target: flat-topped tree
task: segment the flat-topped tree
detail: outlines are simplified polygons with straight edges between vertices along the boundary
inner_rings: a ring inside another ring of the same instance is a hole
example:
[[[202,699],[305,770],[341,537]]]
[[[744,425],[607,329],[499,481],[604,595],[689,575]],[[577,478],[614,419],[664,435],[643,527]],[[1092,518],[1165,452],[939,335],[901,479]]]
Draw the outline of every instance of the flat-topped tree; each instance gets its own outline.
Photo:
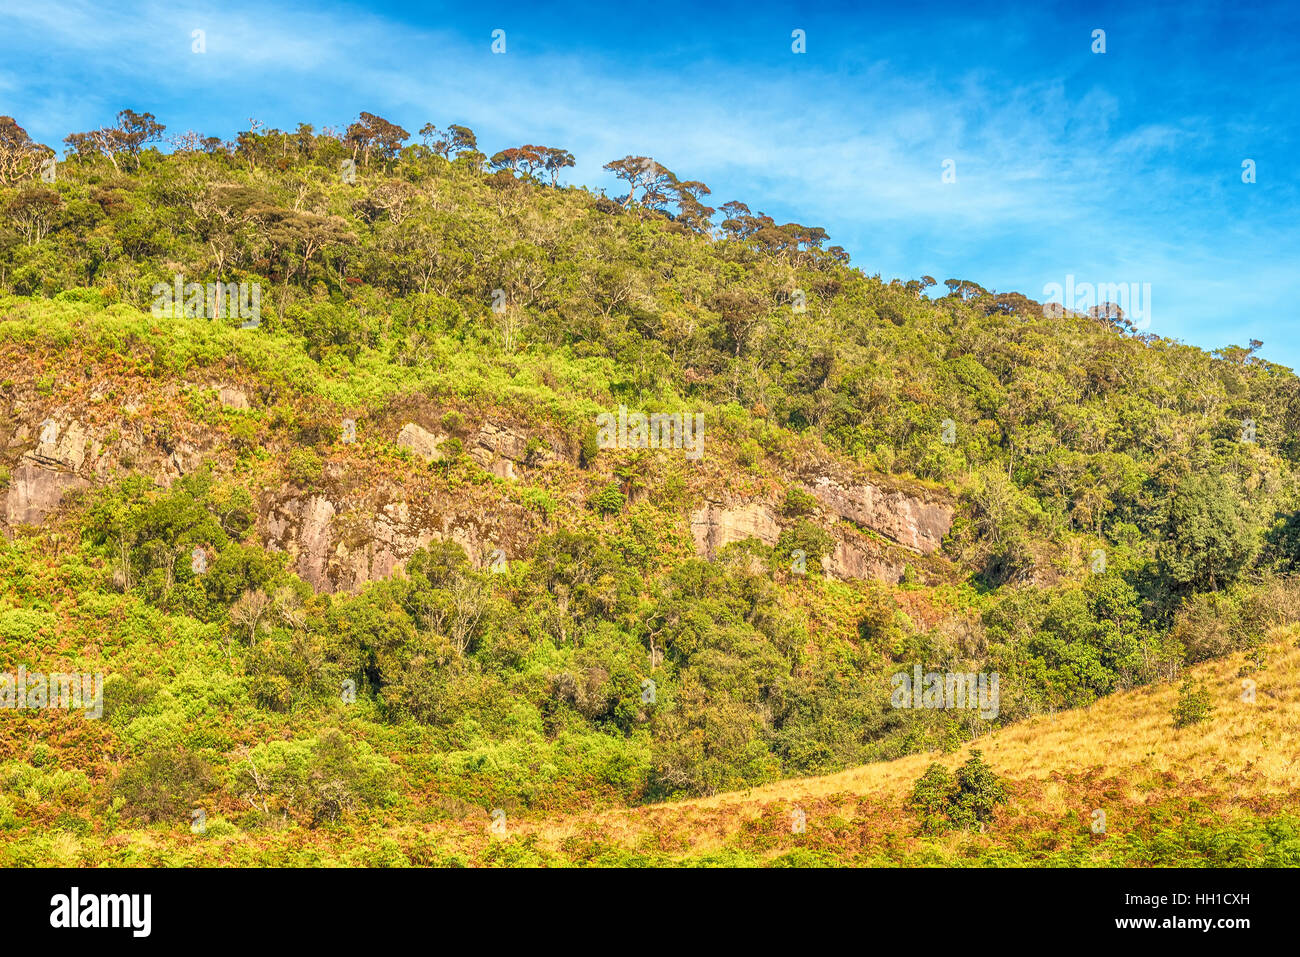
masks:
[[[944,281],[944,285],[949,289],[949,296],[964,301],[969,301],[989,294],[987,290],[979,284],[969,280],[951,278]]]
[[[679,212],[677,219],[697,233],[706,232],[712,228],[711,218],[718,210],[704,204],[700,197],[711,195],[711,191],[707,185],[699,181],[682,181],[672,184],[672,190],[675,196]]]
[[[628,195],[622,199],[622,205],[627,209],[636,198],[635,194],[637,189],[642,189],[641,203],[652,208],[658,208],[668,201],[668,186],[676,181],[676,177],[666,168],[649,157],[628,155],[621,159],[609,162],[602,167],[628,183]]]
[[[345,133],[344,142],[351,146],[353,159],[355,162],[359,151],[362,156],[362,165],[367,167],[372,152],[381,159],[391,159],[401,149],[403,142],[411,136],[405,129],[376,115],[362,111],[358,121],[351,124]]]
[[[445,159],[450,159],[450,155],[452,141],[450,133],[442,131],[432,123],[427,123],[418,131],[425,146],[436,155],[440,155]]]
[[[448,128],[448,134],[450,138],[450,151],[458,154],[477,151],[477,137],[473,130],[461,125],[452,124]]]
[[[560,171],[565,168],[569,168],[575,166],[575,158],[571,152],[560,148],[538,147],[541,151],[542,163],[543,168],[550,174],[552,187],[557,186],[557,178]]]
[[[497,170],[508,169],[518,172],[530,179],[534,178],[539,171],[546,170],[550,175],[551,185],[556,187],[558,174],[561,169],[574,166],[573,154],[563,149],[531,144],[527,144],[522,146],[503,150],[493,155],[490,160],[490,165]]]
[[[525,145],[499,151],[490,158],[490,164],[493,169],[500,170],[509,170],[520,173],[526,178],[531,179],[534,171],[542,167],[542,157],[539,151],[543,148],[532,145]]]

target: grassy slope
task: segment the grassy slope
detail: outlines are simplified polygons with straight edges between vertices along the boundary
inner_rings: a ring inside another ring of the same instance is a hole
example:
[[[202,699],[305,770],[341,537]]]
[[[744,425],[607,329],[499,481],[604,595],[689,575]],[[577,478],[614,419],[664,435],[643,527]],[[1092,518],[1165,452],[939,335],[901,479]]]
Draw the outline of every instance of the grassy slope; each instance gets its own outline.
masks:
[[[1191,668],[1213,692],[1214,712],[1208,722],[1178,731],[1169,716],[1179,693],[1174,685],[1157,685],[1109,696],[1092,707],[1024,721],[976,742],[993,768],[1009,782],[1012,798],[986,832],[920,837],[905,801],[913,783],[936,756],[916,755],[833,774],[672,804],[509,820],[505,837],[490,835],[488,818],[476,809],[458,819],[380,827],[361,819],[344,828],[267,830],[238,833],[223,821],[200,838],[181,826],[137,831],[104,839],[59,832],[39,843],[58,863],[141,864],[544,864],[677,864],[1056,865],[1145,866],[1206,864],[1272,866],[1300,864],[1300,643],[1295,629],[1272,632],[1261,669],[1255,670],[1241,654]],[[791,834],[790,819],[795,807],[807,814],[807,834]],[[1240,700],[1244,669],[1257,686],[1253,705]],[[1106,812],[1106,834],[1092,834],[1090,825],[1096,808]],[[970,746],[936,759],[952,768],[965,759]]]
[[[911,786],[935,756],[915,755],[819,777],[784,781],[757,789],[600,816],[594,822],[576,816],[519,829],[537,835],[543,845],[559,847],[593,830],[621,846],[672,845],[687,860],[741,852],[757,861],[810,852],[858,856],[863,863],[956,863],[967,857],[985,862],[1131,864],[1196,863],[1195,855],[1181,856],[1203,824],[1218,832],[1217,847],[1235,861],[1258,863],[1270,840],[1249,840],[1238,846],[1232,836],[1256,817],[1300,813],[1300,654],[1293,631],[1272,634],[1264,669],[1249,672],[1256,685],[1253,705],[1241,701],[1245,656],[1237,655],[1190,669],[1212,689],[1215,710],[1208,723],[1175,730],[1170,714],[1179,695],[1176,685],[1162,684],[1107,696],[1092,707],[1022,721],[937,760],[953,769],[977,746],[998,774],[1009,780],[1014,798],[988,833],[919,841],[914,835],[914,821],[904,809]],[[1300,863],[1300,833],[1291,821],[1285,847],[1271,863]],[[790,813],[796,806],[807,813],[807,836],[789,834]],[[1107,835],[1091,835],[1092,811],[1106,811]]]

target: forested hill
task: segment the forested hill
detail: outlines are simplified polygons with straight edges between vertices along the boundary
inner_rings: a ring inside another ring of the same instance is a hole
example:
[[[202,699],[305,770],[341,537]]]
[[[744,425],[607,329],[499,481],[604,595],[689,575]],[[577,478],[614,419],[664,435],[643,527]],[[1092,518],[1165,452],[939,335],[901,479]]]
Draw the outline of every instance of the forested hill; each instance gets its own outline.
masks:
[[[3,723],[5,775],[37,781],[61,747],[84,755],[82,779],[6,799],[0,817],[22,827],[90,798],[87,828],[180,824],[198,799],[235,821],[279,807],[315,823],[369,810],[413,820],[449,802],[527,810],[705,794],[956,743],[1026,715],[1086,704],[1117,689],[1177,676],[1184,664],[1242,649],[1296,614],[1298,381],[1292,371],[1259,359],[1257,341],[1212,352],[1142,333],[1114,307],[1066,313],[962,279],[887,281],[854,267],[822,229],[763,216],[764,196],[726,201],[644,156],[609,161],[625,193],[611,197],[564,183],[572,155],[530,144],[486,155],[467,126],[409,132],[368,113],[343,131],[248,129],[230,143],[192,133],[170,139],[154,116],[123,111],[115,126],[69,135],[62,158],[0,116],[0,628],[8,666],[106,673],[105,715],[92,740],[69,731],[34,758],[25,728],[60,716],[34,713]],[[890,675],[913,668],[1000,673],[999,715],[891,708]],[[597,416],[699,415],[702,455],[602,439]],[[314,762],[337,770],[352,791],[331,798],[291,773]]]

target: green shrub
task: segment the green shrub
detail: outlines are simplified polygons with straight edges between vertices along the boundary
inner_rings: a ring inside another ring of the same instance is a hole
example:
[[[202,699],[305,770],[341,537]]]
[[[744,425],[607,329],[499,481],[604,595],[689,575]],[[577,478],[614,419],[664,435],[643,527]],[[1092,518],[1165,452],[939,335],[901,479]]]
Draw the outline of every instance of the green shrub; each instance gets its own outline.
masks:
[[[909,801],[910,807],[920,820],[922,830],[927,833],[942,831],[949,826],[948,815],[957,787],[952,773],[941,764],[931,763],[923,775],[915,782]]]
[[[1186,676],[1180,687],[1179,697],[1174,707],[1172,714],[1176,728],[1183,728],[1208,720],[1213,710],[1211,694],[1202,682]]]
[[[955,777],[940,764],[932,763],[914,785],[909,804],[918,818],[923,832],[932,833],[952,828],[973,829],[991,822],[997,805],[1007,803],[1009,799],[1005,786],[983,760],[981,751],[973,749],[968,759],[957,771]]]
[[[611,515],[616,514],[622,510],[626,500],[617,482],[612,481],[593,494],[588,501],[589,506],[600,515]]]
[[[812,514],[817,510],[818,502],[814,496],[802,489],[796,487],[787,490],[781,513],[790,518],[804,517]]]
[[[582,435],[580,449],[580,464],[582,468],[588,469],[592,467],[596,461],[600,451],[597,430],[593,424],[585,430]]]
[[[774,548],[775,552],[784,559],[790,559],[794,552],[800,551],[804,552],[806,570],[812,572],[820,569],[820,562],[823,557],[832,553],[836,544],[833,536],[817,524],[807,519],[800,519],[795,525],[782,531]]]
[[[323,476],[323,464],[320,458],[312,448],[300,447],[290,452],[286,466],[286,472],[291,481],[300,486],[309,489],[314,488]]]
[[[544,520],[549,523],[558,507],[558,502],[554,495],[545,489],[537,488],[525,489],[522,495],[524,503],[541,514]]]
[[[21,826],[21,822],[16,813],[10,799],[0,794],[0,830],[12,830]]]
[[[206,762],[183,746],[156,748],[129,762],[119,774],[112,787],[114,795],[122,799],[122,810],[128,816],[147,824],[162,821],[187,822],[191,810],[199,799],[212,785],[212,772]]]
[[[1008,803],[1008,796],[1005,786],[983,760],[981,752],[973,749],[968,760],[957,770],[956,781],[958,794],[955,805],[950,811],[950,817],[956,826],[964,828],[991,823],[996,805]]]
[[[109,304],[107,299],[99,290],[81,287],[75,287],[61,291],[53,297],[56,302],[75,302],[86,303],[98,308],[104,308]]]
[[[254,807],[270,813],[278,809],[302,813],[314,824],[334,822],[353,810],[385,804],[393,801],[392,781],[395,770],[390,762],[363,742],[355,742],[335,729],[318,738],[271,742],[257,746],[235,770],[234,785]]]

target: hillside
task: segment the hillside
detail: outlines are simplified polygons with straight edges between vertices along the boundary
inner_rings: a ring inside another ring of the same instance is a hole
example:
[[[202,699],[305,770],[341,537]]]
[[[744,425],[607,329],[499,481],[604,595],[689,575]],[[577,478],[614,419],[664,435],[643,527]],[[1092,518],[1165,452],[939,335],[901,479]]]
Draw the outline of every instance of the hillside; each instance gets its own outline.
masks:
[[[1213,710],[1208,725],[1177,729],[1170,718],[1179,694],[1167,685],[1116,693],[1088,708],[1034,718],[997,731],[948,755],[915,755],[820,777],[789,780],[740,792],[635,808],[509,818],[495,834],[492,817],[480,809],[447,806],[447,821],[382,827],[355,825],[349,829],[274,829],[249,836],[223,824],[201,838],[176,828],[106,838],[63,831],[38,845],[57,864],[287,865],[600,866],[1300,866],[1300,642],[1295,628],[1273,633],[1258,655],[1238,655],[1194,667],[1189,673],[1211,689]],[[993,769],[1010,784],[1011,799],[987,828],[975,833],[924,834],[908,804],[911,788],[932,760],[955,769],[973,747],[981,749]],[[1243,701],[1244,674],[1254,683],[1254,702]],[[791,824],[800,813],[806,830],[795,834]]]
[[[1297,478],[1300,379],[1243,347],[1208,352],[1141,333],[1116,310],[1064,311],[960,279],[887,282],[853,267],[819,227],[775,222],[738,201],[707,207],[708,188],[638,156],[611,162],[630,190],[616,199],[561,182],[565,157],[529,145],[485,156],[468,128],[410,146],[407,132],[367,113],[344,134],[250,129],[231,142],[191,138],[161,153],[152,116],[123,112],[116,134],[71,139],[54,175],[14,121],[0,122],[0,672],[102,676],[102,715],[42,705],[0,710],[0,857],[5,862],[575,862],[646,853],[651,861],[753,862],[778,856],[785,799],[808,801],[809,840],[792,863],[997,859],[1057,862],[1136,840],[1127,812],[1185,850],[1219,834],[1243,861],[1293,852],[1239,843],[1254,828],[1293,828],[1294,731],[1277,702],[1295,699],[1292,625],[1300,620]],[[915,839],[901,798],[937,752],[951,765],[976,741],[1012,793],[988,837]],[[1167,734],[1171,698],[1189,667],[1212,678],[1220,700],[1246,655],[1270,678],[1254,711]],[[989,709],[898,706],[893,685],[912,672],[1000,679]],[[1082,847],[1071,814],[1111,793],[1113,843]],[[523,839],[491,842],[481,825],[496,810]],[[1160,863],[1162,850],[1127,844],[1114,863]],[[639,442],[637,415],[657,429]]]

